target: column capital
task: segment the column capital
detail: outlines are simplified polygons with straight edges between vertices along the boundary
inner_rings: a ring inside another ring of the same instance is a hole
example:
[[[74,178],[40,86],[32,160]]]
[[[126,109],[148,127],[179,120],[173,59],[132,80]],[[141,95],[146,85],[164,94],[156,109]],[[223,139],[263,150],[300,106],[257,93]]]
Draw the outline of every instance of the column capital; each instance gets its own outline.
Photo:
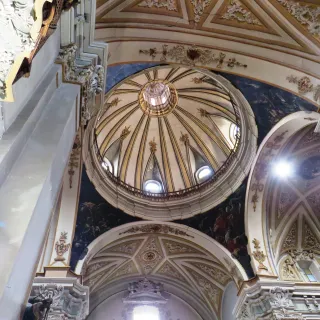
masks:
[[[38,277],[34,279],[31,294],[31,296],[39,296],[44,299],[51,298],[53,301],[48,315],[48,319],[53,320],[61,320],[74,319],[81,320],[85,319],[89,312],[89,308],[88,304],[89,298],[89,288],[80,284],[77,278],[49,278]]]
[[[314,314],[318,314],[320,310],[320,285],[310,285],[306,283],[297,284],[292,282],[288,282],[272,280],[266,281],[257,279],[257,281],[249,283],[241,290],[237,304],[234,311],[235,318],[238,320],[260,319],[258,320],[286,320],[284,319],[299,320],[308,319]]]

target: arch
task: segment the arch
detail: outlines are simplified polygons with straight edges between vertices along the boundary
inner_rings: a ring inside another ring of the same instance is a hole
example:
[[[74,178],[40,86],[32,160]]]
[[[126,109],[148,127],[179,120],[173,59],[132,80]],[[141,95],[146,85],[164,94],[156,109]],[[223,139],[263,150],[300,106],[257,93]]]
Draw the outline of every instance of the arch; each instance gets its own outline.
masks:
[[[222,311],[222,297],[229,283],[234,283],[235,287],[239,289],[242,282],[248,279],[244,270],[237,260],[232,258],[230,252],[213,239],[194,229],[179,224],[142,221],[123,225],[105,233],[93,241],[88,247],[87,255],[77,264],[76,272],[83,275],[84,283],[90,287],[90,307],[92,311],[111,296],[126,291],[129,282],[138,280],[144,277],[151,281],[163,283],[166,291],[182,300],[192,308],[198,311],[203,319],[218,319]]]
[[[280,121],[274,127],[265,138],[261,144],[259,149],[249,176],[246,198],[245,213],[245,227],[249,242],[248,247],[249,254],[253,257],[251,262],[254,272],[259,275],[272,276],[278,277],[275,259],[271,247],[272,240],[268,229],[267,231],[267,219],[265,205],[265,199],[268,192],[269,183],[272,177],[270,167],[270,163],[278,157],[286,146],[289,140],[300,130],[309,125],[315,124],[320,118],[320,114],[313,112],[300,111],[292,114],[284,118]]]

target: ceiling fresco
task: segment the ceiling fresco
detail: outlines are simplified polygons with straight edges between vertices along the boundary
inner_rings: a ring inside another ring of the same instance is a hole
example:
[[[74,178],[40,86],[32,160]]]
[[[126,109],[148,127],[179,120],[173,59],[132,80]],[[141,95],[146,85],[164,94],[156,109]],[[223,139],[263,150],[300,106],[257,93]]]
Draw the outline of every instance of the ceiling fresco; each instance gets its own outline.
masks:
[[[176,221],[175,222],[187,225],[205,233],[222,244],[237,258],[247,271],[249,277],[253,276],[246,248],[246,238],[244,234],[244,207],[247,182],[245,180],[235,192],[219,205],[207,212],[188,219]],[[84,257],[87,246],[96,238],[105,232],[119,225],[139,220],[138,218],[130,216],[108,204],[104,198],[100,196],[86,174],[85,166],[83,170],[77,222],[72,251],[71,266],[74,269],[78,260]],[[272,127],[281,119],[291,113],[298,111],[315,111],[316,107],[304,100],[288,92],[266,84],[238,76],[224,73],[219,73],[240,90],[250,104],[255,116],[258,128],[258,143],[260,143]],[[106,87],[106,92],[125,78],[144,69],[154,66],[154,63],[137,63],[112,66],[108,68]]]

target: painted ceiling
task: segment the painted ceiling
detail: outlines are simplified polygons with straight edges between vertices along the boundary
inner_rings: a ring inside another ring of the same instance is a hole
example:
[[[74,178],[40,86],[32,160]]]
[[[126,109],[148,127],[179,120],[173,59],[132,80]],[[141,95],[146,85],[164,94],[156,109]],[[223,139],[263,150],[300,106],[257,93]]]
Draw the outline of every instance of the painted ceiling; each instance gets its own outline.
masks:
[[[244,45],[246,44],[264,48],[270,48],[278,51],[294,53],[298,55],[305,54],[316,55],[314,47],[319,45],[320,36],[319,15],[319,2],[315,0],[304,0],[304,2],[293,0],[168,0],[97,0],[96,27],[98,37],[108,42],[112,41],[140,39],[171,39],[175,41],[194,41],[194,36],[203,37],[209,46],[215,45],[213,39],[227,40]]]
[[[246,185],[246,180],[237,191],[222,203],[209,211],[189,219],[176,221],[201,231],[215,239],[229,249],[232,254],[240,261],[248,273],[249,277],[253,275],[246,249],[246,238],[244,234],[244,208]],[[71,265],[74,268],[79,258],[83,258],[87,246],[96,238],[103,233],[119,225],[139,220],[126,214],[107,203],[97,192],[87,177],[85,167],[83,173],[79,203],[79,209],[76,230],[73,244]],[[222,75],[241,91],[250,104],[254,113],[258,128],[258,142],[260,143],[265,136],[274,125],[285,116],[298,110],[312,111],[316,110],[315,106],[290,93],[263,83],[233,75],[223,73]],[[127,64],[108,67],[107,82],[106,86],[107,90],[125,78],[154,64],[139,64]]]

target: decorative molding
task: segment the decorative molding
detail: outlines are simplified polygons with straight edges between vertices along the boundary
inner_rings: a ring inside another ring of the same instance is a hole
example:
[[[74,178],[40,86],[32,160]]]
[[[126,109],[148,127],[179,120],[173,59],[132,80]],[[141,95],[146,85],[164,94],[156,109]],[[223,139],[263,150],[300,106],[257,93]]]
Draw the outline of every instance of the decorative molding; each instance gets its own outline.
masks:
[[[254,248],[253,255],[254,259],[259,263],[258,268],[260,270],[264,270],[268,271],[268,268],[263,264],[266,259],[266,256],[263,251],[259,250],[261,249],[260,245],[260,241],[256,239],[255,239],[251,242],[254,244]]]
[[[270,299],[270,302],[271,306],[275,308],[289,308],[293,307],[293,304],[291,300],[291,296],[288,290],[284,288],[278,287],[276,287],[270,290],[271,301]]]
[[[81,143],[80,139],[79,134],[77,134],[75,139],[74,143],[69,160],[68,167],[69,168],[68,172],[69,176],[69,186],[70,190],[72,188],[73,178],[73,177],[75,173],[75,169],[79,168],[79,165],[81,153]]]
[[[170,11],[176,11],[178,10],[176,2],[176,0],[144,0],[138,4],[139,7],[143,7],[154,8],[152,7],[159,8],[163,8]]]
[[[299,78],[295,76],[292,75],[287,77],[287,80],[291,83],[297,84],[299,94],[304,95],[308,94],[309,93],[313,93],[313,98],[316,102],[320,101],[320,85],[316,85],[312,83],[310,78],[306,76]],[[320,6],[319,8],[319,13],[320,11]]]
[[[160,55],[160,61],[164,62],[170,59],[174,61],[185,65],[192,66],[197,64],[202,65],[208,65],[214,63],[216,64],[216,68],[222,69],[224,65],[228,68],[232,69],[235,67],[240,67],[247,68],[247,65],[239,62],[234,58],[227,58],[229,60],[226,60],[226,55],[225,53],[220,52],[218,56],[209,49],[203,49],[194,45],[190,46],[178,45],[170,47],[167,44],[162,45],[162,51],[155,48],[151,48],[147,50],[139,50],[139,53],[142,54],[149,55],[153,60],[156,56]]]
[[[81,84],[81,120],[82,124],[86,124],[98,111],[95,104],[95,96],[99,94],[103,91],[104,77],[104,67],[100,65],[93,66],[92,64],[82,65],[77,65],[76,60],[77,45],[72,44],[61,48],[57,61],[58,63],[62,63],[64,66],[64,77],[65,81],[75,82]]]
[[[221,17],[222,19],[229,20],[235,20],[241,23],[245,23],[249,24],[262,26],[261,22],[254,16],[252,12],[243,7],[242,3],[238,0],[231,0],[229,5],[227,6],[227,10]]]
[[[296,1],[288,0],[277,0],[280,4],[286,8],[291,15],[299,21],[302,25],[306,27],[311,34],[315,36],[320,36],[320,6],[310,5],[306,4],[302,4]]]
[[[152,224],[148,224],[150,225],[145,225],[132,227],[129,229],[123,232],[119,233],[119,235],[125,234],[146,233],[159,233],[170,234],[189,237],[194,238],[194,237],[181,230],[177,228],[174,228],[166,225]]]
[[[193,7],[193,9],[195,21],[197,23],[200,21],[201,17],[203,14],[205,10],[205,8],[209,6],[211,2],[211,0],[190,0],[191,3]]]
[[[69,250],[71,245],[70,243],[66,243],[68,234],[67,232],[61,232],[61,234],[58,241],[55,244],[56,257],[54,259],[55,262],[63,262],[65,261],[64,254]]]

